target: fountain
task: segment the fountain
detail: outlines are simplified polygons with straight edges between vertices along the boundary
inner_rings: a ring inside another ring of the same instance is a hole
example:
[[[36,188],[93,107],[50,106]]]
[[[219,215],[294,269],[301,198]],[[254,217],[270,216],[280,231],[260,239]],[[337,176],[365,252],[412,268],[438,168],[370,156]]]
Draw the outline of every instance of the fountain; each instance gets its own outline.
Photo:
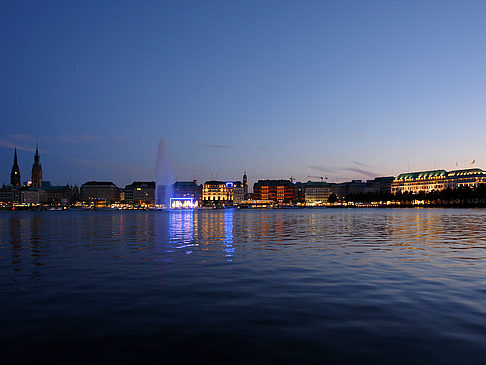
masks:
[[[166,155],[165,144],[161,138],[159,141],[158,148],[157,160],[155,168],[155,180],[156,184],[155,193],[155,207],[158,209],[166,209],[170,208],[170,199],[172,196],[172,189],[173,177],[172,172]]]

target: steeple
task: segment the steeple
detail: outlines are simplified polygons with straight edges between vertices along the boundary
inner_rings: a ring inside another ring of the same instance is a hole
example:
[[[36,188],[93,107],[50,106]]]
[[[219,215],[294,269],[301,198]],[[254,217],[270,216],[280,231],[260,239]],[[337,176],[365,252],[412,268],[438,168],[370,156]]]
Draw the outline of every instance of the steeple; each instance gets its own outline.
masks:
[[[17,158],[17,154],[16,149],[15,147],[14,154],[14,160],[11,172],[11,185],[19,187],[20,185],[20,171],[18,165]]]
[[[248,189],[247,178],[246,172],[245,170],[243,177],[243,181],[244,193],[246,194],[248,193]]]
[[[38,140],[36,146],[35,162],[35,163],[39,164],[40,158],[38,150]]]
[[[38,141],[36,147],[36,152],[34,158],[34,163],[32,167],[32,187],[35,188],[41,188],[42,186],[42,167],[40,163],[40,158],[38,148]]]

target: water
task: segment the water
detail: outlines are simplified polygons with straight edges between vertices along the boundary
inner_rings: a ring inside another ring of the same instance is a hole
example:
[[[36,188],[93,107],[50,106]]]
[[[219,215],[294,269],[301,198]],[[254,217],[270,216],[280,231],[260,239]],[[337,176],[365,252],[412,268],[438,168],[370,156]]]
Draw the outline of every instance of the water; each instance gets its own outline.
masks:
[[[0,212],[0,352],[3,364],[47,360],[65,363],[147,362],[156,363],[329,363],[334,364],[377,363],[486,363],[486,210],[460,209],[309,209],[252,211],[230,210],[183,212],[94,211]]]

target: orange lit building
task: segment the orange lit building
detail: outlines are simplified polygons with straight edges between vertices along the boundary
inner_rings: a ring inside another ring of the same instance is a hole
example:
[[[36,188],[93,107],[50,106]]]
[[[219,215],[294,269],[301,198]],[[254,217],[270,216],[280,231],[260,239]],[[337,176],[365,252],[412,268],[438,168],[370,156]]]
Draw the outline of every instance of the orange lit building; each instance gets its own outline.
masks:
[[[287,180],[260,180],[254,184],[253,191],[253,200],[270,200],[275,202],[279,204],[286,204],[294,202],[294,185],[291,181]]]

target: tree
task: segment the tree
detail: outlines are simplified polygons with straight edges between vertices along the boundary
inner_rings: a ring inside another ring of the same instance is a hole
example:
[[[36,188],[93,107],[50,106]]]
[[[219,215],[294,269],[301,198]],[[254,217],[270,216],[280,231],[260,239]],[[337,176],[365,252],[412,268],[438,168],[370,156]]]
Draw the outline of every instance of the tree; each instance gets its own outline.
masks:
[[[336,203],[338,199],[337,198],[336,194],[332,193],[333,194],[329,195],[328,199],[328,203],[332,203],[330,204]]]

